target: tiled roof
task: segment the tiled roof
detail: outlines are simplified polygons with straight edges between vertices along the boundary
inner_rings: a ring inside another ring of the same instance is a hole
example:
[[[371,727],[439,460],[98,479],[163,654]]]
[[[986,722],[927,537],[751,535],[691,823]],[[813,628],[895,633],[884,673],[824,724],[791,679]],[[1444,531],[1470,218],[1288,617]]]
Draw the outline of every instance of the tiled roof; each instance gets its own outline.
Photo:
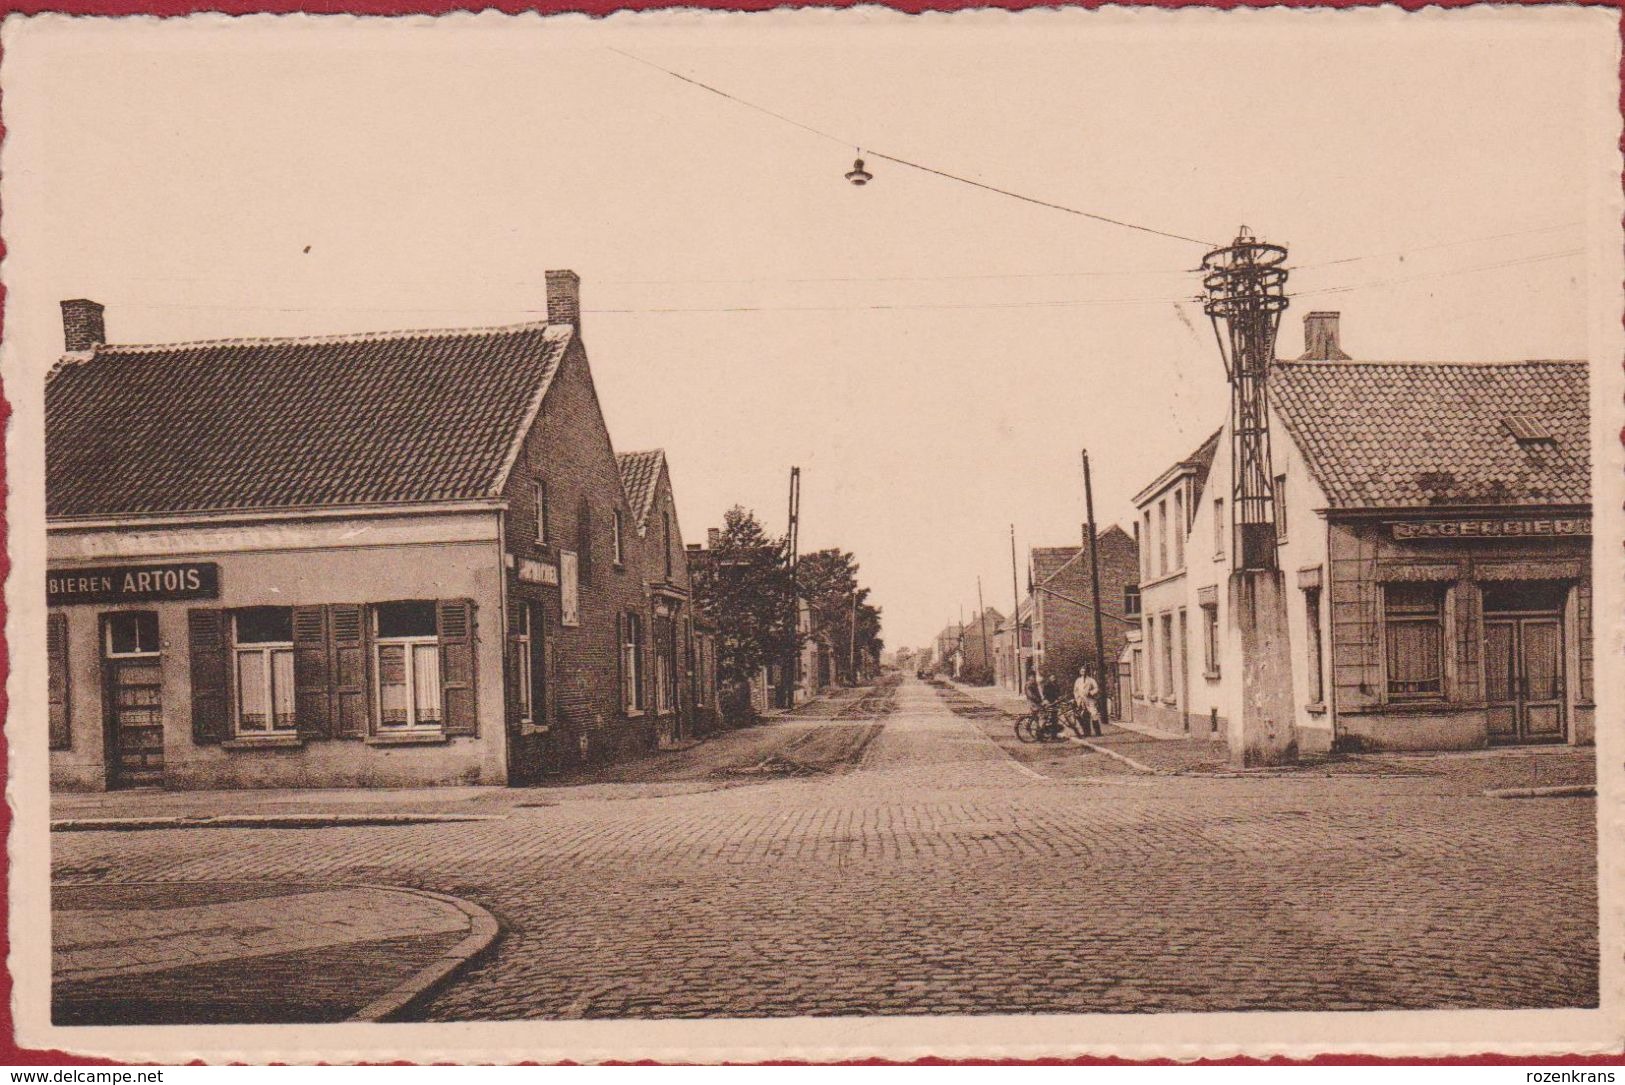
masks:
[[[1590,503],[1588,368],[1585,362],[1539,361],[1505,364],[1311,362],[1280,362],[1271,372],[1268,389],[1274,406],[1334,508],[1382,508],[1493,505],[1576,505]],[[1545,428],[1553,441],[1519,443],[1507,423],[1512,415]]]
[[[624,489],[636,523],[641,524],[645,521],[654,504],[660,471],[664,461],[664,452],[660,448],[619,454],[617,458]]]
[[[504,328],[278,340],[244,340],[164,346],[102,346],[87,360],[63,363],[49,380],[46,393],[47,516],[53,517],[304,508],[453,500],[497,496],[510,451],[533,404],[544,393],[571,337],[570,326],[530,324]]]
[[[1043,584],[1081,552],[1081,547],[1076,546],[1068,547],[1034,547],[1031,553],[1033,580],[1035,584]]]

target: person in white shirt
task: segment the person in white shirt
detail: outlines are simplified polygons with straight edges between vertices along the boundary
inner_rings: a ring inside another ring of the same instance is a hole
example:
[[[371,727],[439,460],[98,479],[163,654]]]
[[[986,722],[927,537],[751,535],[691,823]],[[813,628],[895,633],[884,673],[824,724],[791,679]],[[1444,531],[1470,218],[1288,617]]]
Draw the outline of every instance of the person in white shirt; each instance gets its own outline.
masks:
[[[1089,666],[1085,665],[1081,668],[1073,687],[1073,698],[1082,716],[1085,732],[1099,737],[1102,733],[1098,704],[1099,685]]]

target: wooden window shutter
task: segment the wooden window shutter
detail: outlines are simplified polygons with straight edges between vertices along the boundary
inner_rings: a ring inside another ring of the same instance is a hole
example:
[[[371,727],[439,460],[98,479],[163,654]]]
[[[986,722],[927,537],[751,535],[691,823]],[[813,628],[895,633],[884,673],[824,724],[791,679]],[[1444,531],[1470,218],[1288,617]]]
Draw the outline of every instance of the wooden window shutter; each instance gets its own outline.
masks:
[[[329,674],[330,668],[330,650],[327,609],[320,605],[295,606],[292,613],[294,666],[295,716],[299,732],[308,739],[326,739],[332,737],[332,706]]]
[[[68,640],[67,617],[66,613],[56,612],[47,614],[48,697],[49,701],[49,748],[53,750],[66,749],[71,746],[70,710],[68,690]]]
[[[359,604],[334,604],[328,607],[327,630],[329,641],[329,675],[331,702],[331,733],[340,738],[364,738],[368,732],[370,717],[370,697],[368,636],[369,632],[365,608]]]
[[[228,616],[222,608],[193,608],[188,610],[188,636],[191,676],[193,739],[198,745],[218,743],[230,734],[230,655],[228,641]]]
[[[477,719],[475,693],[474,604],[470,599],[438,601],[438,634],[441,658],[441,676],[445,731],[449,735],[477,735]]]

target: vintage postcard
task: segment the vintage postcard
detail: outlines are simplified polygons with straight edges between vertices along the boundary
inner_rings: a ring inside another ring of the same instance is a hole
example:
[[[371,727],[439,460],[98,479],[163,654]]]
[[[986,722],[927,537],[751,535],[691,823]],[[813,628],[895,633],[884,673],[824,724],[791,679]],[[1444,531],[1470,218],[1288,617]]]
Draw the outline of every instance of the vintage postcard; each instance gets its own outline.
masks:
[[[19,1043],[136,1061],[666,1060],[1617,1052],[1625,1025],[1621,998],[1622,282],[1618,17],[1608,9],[1488,6],[1409,14],[1390,9],[699,12],[540,17],[7,18],[3,28],[4,379],[7,433],[11,968]]]

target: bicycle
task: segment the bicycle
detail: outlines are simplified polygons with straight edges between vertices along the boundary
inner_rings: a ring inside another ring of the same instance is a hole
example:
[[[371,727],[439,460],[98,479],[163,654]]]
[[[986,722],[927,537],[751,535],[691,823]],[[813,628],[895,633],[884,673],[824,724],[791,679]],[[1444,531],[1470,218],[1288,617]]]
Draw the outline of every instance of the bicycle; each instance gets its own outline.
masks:
[[[1049,729],[1046,708],[1033,708],[1015,721],[1015,734],[1020,742],[1030,743],[1061,741],[1065,736],[1065,730],[1069,729],[1080,738],[1084,735],[1077,709],[1069,700],[1054,706],[1057,714],[1054,730]]]

